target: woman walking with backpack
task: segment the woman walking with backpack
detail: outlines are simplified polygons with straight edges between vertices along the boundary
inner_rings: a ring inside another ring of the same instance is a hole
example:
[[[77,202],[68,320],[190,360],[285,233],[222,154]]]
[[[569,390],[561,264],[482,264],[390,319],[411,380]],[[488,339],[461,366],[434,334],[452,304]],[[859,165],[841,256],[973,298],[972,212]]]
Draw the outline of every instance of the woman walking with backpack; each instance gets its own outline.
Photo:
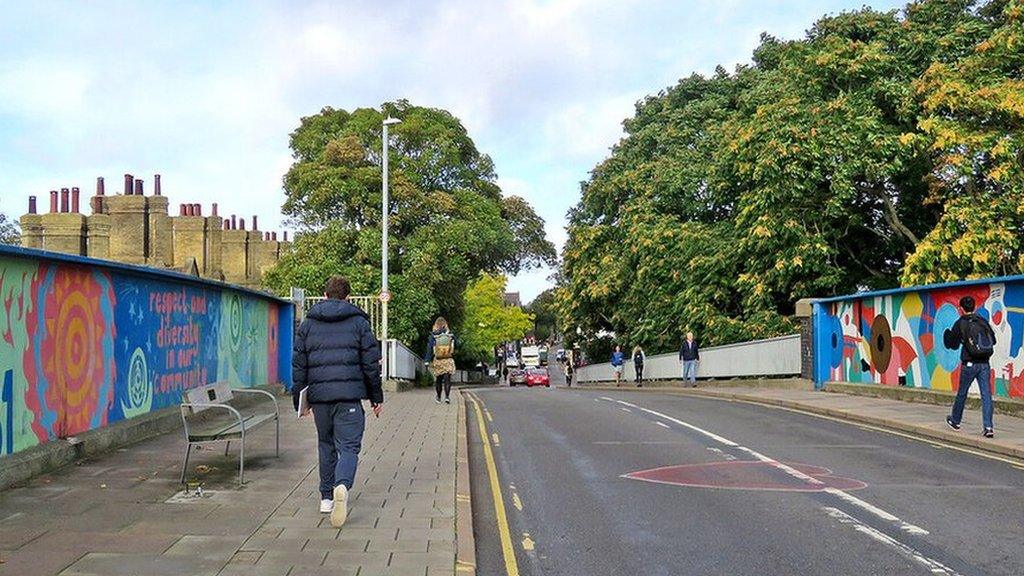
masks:
[[[450,404],[451,379],[456,369],[454,360],[455,344],[454,335],[450,332],[447,321],[442,317],[438,317],[433,326],[429,339],[426,359],[429,364],[429,368],[435,379],[436,403],[442,403],[441,395],[443,390],[445,403]]]
[[[644,366],[645,362],[645,354],[640,345],[636,345],[632,352],[632,358],[634,363],[635,373],[635,381],[637,387],[642,387]]]

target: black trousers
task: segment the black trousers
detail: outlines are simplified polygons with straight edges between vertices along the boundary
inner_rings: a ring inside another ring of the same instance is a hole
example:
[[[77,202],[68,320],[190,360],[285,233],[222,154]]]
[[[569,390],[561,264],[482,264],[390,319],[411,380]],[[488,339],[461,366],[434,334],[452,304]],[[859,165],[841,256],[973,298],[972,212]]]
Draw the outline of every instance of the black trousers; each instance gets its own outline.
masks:
[[[451,386],[451,374],[443,374],[435,377],[435,387],[437,398],[441,399],[442,389],[443,389],[445,398],[449,398]]]
[[[635,382],[643,382],[643,374],[644,366],[641,362],[640,364],[635,364]]]

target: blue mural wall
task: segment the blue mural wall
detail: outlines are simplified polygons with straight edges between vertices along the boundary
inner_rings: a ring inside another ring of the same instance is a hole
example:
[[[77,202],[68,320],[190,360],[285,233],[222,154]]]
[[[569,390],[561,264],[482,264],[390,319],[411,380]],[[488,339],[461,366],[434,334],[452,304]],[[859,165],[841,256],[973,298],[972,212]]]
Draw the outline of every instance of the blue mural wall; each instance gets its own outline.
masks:
[[[169,272],[47,252],[0,246],[0,455],[10,454],[56,438],[67,437],[180,403],[183,391],[212,382],[225,380],[238,388],[290,381],[292,303],[263,294]]]
[[[995,352],[990,361],[993,391],[997,396],[1024,397],[1024,276],[969,281],[884,291],[820,300],[814,304],[815,362],[815,380],[819,385],[829,381],[902,386],[951,391],[958,389],[960,369],[959,351],[947,349],[943,343],[944,332],[952,327],[961,314],[958,301],[965,296],[973,296],[978,314],[988,320],[997,338]]]

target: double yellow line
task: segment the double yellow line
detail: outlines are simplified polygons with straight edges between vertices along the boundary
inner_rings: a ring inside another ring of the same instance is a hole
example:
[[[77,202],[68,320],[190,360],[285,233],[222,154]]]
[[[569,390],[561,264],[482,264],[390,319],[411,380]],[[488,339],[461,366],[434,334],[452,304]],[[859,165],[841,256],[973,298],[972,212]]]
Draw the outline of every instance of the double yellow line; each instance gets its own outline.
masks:
[[[519,576],[519,571],[507,518],[507,515],[490,439],[487,429],[484,416],[479,401],[473,396],[468,396],[473,404],[477,418],[480,434],[483,444],[484,453],[494,505],[507,576]]]

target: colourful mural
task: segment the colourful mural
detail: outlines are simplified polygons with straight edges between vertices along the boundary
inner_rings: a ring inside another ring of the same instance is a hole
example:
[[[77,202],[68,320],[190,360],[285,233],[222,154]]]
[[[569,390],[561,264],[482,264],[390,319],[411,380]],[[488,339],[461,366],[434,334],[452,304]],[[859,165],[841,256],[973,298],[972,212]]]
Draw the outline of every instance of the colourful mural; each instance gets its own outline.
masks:
[[[816,380],[904,386],[955,391],[959,380],[960,362],[959,350],[948,350],[943,343],[943,335],[960,317],[958,302],[963,296],[971,295],[977,303],[979,314],[989,320],[997,336],[996,350],[990,362],[995,391],[999,396],[1024,397],[1024,279],[1010,278],[991,283],[971,282],[928,288],[898,290],[823,301],[815,305],[816,361]]]
[[[209,282],[86,259],[18,249],[0,248],[0,455],[13,453],[56,438],[63,438],[180,403],[182,391],[214,381],[227,381],[239,387],[267,384],[290,375],[290,364],[282,356],[281,342],[290,343],[290,334],[278,334],[279,326],[291,326],[291,306],[279,300]]]

